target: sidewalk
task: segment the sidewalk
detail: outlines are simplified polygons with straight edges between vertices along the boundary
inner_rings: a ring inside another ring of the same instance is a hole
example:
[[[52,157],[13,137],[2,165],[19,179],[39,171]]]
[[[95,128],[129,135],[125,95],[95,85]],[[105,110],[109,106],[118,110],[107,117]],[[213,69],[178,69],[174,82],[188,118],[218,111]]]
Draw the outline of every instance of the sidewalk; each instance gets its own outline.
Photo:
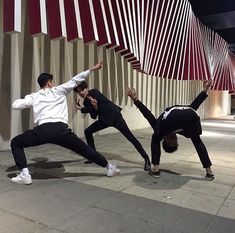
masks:
[[[201,166],[198,157],[190,140],[179,136],[179,150],[172,154],[162,153],[161,162],[162,173],[160,179],[153,178],[143,171],[144,162],[133,146],[119,133],[94,137],[98,149],[106,158],[111,160],[117,164],[122,172],[120,176],[109,178],[105,176],[105,170],[93,164],[85,165],[83,158],[63,148],[51,144],[25,149],[33,179],[33,184],[28,186],[11,184],[9,179],[17,173],[10,151],[0,152],[0,233],[113,233],[235,233],[235,121],[231,115],[227,118],[204,120],[202,124],[203,128],[202,138],[206,145],[211,159],[214,164],[212,168],[216,178],[212,182],[204,180],[205,173]],[[149,154],[152,128],[133,131]]]

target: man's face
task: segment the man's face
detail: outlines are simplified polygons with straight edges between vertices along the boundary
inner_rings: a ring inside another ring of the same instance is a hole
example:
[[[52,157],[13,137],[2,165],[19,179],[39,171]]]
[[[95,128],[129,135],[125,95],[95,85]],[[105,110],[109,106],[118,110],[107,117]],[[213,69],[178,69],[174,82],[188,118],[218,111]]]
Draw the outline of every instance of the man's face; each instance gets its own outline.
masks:
[[[173,147],[174,147],[178,145],[176,133],[172,133],[167,135],[164,137],[164,140],[168,146]]]
[[[86,98],[86,97],[88,94],[89,90],[86,88],[82,89],[84,90],[78,90],[78,95],[82,97],[82,98]]]

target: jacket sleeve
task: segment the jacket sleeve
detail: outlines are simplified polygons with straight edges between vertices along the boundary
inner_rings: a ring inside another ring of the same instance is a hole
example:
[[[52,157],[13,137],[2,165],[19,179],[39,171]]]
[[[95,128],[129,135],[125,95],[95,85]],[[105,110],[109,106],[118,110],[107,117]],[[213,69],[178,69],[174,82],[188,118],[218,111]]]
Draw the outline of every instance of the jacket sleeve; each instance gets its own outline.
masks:
[[[154,127],[157,123],[157,119],[155,117],[147,107],[139,100],[135,101],[134,102],[134,103],[138,109],[139,109],[142,114],[148,121],[152,128],[154,128]]]
[[[82,109],[81,107],[81,112],[84,113],[89,113],[89,110],[87,108],[83,107]]]
[[[93,107],[89,99],[85,99],[83,103],[84,106],[81,110],[82,113],[89,113],[92,119],[96,119],[98,115],[98,111]],[[93,95],[92,97],[94,98]]]
[[[91,106],[87,106],[89,105],[86,106],[82,108],[81,107],[81,112],[84,113],[89,113],[92,119],[96,119],[98,115],[96,110]]]
[[[202,92],[198,94],[198,95],[189,106],[195,110],[196,111],[199,107],[205,100],[208,96],[205,91],[202,91]]]

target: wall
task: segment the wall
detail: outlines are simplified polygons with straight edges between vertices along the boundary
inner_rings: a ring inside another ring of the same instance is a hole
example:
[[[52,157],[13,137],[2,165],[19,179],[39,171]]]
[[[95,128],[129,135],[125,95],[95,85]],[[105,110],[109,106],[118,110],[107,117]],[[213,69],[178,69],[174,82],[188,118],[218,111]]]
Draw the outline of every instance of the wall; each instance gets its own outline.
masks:
[[[0,103],[1,108],[0,113],[0,150],[4,150],[9,148],[9,143],[11,138],[25,130],[33,127],[32,110],[15,111],[11,109],[11,103],[16,99],[24,96],[28,93],[37,91],[38,87],[36,82],[38,75],[42,72],[48,72],[54,74],[55,83],[59,84],[66,81],[79,72],[89,68],[99,60],[103,60],[104,64],[103,69],[92,74],[89,79],[89,85],[98,89],[114,102],[123,108],[123,115],[131,129],[149,127],[147,122],[124,94],[124,87],[128,86],[136,88],[140,98],[150,109],[157,116],[167,106],[175,104],[188,104],[202,88],[202,83],[198,81],[180,81],[154,77],[139,73],[132,69],[129,63],[122,57],[118,54],[115,54],[113,50],[106,50],[103,48],[97,48],[95,44],[84,45],[82,40],[72,43],[70,43],[65,40],[52,41],[47,36],[35,37],[31,37],[28,33],[27,16],[24,11],[25,7],[23,6],[23,12],[22,33],[9,35],[3,34],[1,28],[0,35]],[[212,92],[207,103],[200,108],[199,113],[201,117],[214,117],[228,114],[230,109],[229,97],[226,92]],[[69,115],[70,125],[79,136],[83,137],[83,130],[92,122],[91,118],[76,111],[74,105],[74,95],[73,93],[68,96]],[[108,129],[99,133],[108,133],[115,132],[115,129]],[[2,15],[0,15],[0,20],[2,20]],[[205,115],[205,106],[207,110]]]

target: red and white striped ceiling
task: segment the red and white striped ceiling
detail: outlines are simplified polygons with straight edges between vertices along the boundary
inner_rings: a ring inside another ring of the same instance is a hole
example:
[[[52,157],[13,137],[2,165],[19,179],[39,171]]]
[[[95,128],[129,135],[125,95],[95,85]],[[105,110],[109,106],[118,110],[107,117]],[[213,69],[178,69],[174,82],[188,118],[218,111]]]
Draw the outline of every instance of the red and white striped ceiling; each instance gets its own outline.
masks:
[[[217,90],[231,90],[235,89],[234,66],[233,57],[229,53],[226,42],[217,34],[200,23],[193,13],[190,5],[187,0],[28,0],[27,2],[29,21],[29,31],[32,36],[39,36],[43,34],[48,34],[52,40],[65,38],[71,42],[81,39],[87,44],[93,42],[100,46],[112,49],[123,56],[131,63],[133,68],[150,75],[172,79],[185,80],[202,80],[211,78],[215,80],[213,88]],[[3,31],[6,33],[21,33],[21,0],[3,0]]]

